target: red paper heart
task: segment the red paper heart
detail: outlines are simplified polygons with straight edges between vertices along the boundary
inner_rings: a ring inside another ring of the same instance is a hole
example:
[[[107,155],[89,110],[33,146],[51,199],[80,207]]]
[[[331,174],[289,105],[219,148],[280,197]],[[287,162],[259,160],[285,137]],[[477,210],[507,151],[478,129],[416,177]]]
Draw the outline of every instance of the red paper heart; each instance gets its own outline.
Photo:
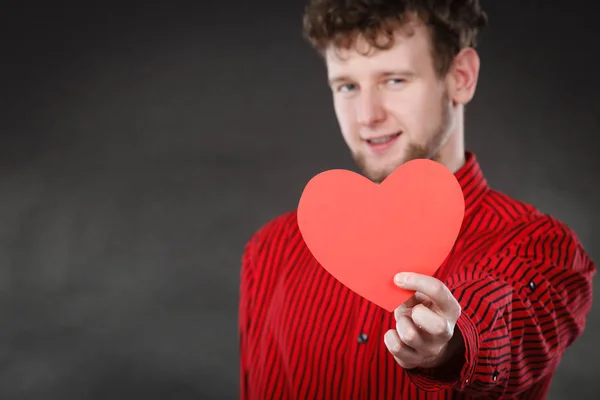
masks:
[[[333,170],[322,172],[310,180],[302,193],[297,212],[300,231],[309,249],[315,258],[327,271],[348,288],[370,301],[391,312],[409,298],[414,292],[401,289],[393,283],[393,276],[399,272],[415,272],[432,276],[450,252],[459,233],[464,215],[464,199],[461,187],[453,174],[442,164],[426,159],[417,159],[406,163],[398,168],[378,186],[363,176],[347,170]]]

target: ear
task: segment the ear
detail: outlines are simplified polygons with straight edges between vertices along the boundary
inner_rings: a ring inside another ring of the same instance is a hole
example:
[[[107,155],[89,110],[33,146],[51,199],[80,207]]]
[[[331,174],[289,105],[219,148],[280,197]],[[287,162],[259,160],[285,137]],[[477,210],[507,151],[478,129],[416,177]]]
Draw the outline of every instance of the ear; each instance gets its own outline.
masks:
[[[479,76],[480,62],[479,56],[475,49],[471,48],[465,48],[456,55],[447,76],[450,97],[454,104],[464,105],[470,102],[474,96]]]

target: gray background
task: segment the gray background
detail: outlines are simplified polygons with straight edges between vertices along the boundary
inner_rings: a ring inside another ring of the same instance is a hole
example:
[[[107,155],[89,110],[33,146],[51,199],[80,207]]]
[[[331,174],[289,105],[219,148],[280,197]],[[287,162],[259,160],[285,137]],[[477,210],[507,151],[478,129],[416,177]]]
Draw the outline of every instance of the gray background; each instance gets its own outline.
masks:
[[[237,398],[238,389],[237,309],[240,257],[244,243],[255,229],[277,215],[294,208],[306,181],[326,168],[354,168],[337,128],[321,63],[300,35],[303,0],[274,1],[202,2],[194,7],[139,4],[127,9],[108,4],[50,7],[5,6],[0,15],[0,340],[0,399],[148,399]],[[600,32],[591,1],[569,1],[569,7],[545,1],[484,1],[492,24],[483,37],[481,82],[467,116],[467,144],[477,154],[492,186],[557,216],[574,228],[595,260],[600,254],[596,146],[599,107],[596,57]],[[550,399],[591,398],[600,387],[596,365],[600,349],[594,341],[600,333],[598,296],[585,333],[564,358],[552,388]]]

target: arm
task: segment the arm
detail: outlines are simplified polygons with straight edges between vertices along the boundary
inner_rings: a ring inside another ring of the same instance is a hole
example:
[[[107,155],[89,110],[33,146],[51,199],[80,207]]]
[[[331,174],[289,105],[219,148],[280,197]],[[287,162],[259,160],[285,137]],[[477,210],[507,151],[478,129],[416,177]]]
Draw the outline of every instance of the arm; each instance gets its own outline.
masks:
[[[463,308],[456,325],[464,344],[463,351],[447,368],[407,370],[414,384],[429,390],[452,386],[465,393],[490,398],[516,394],[525,391],[538,381],[555,371],[564,352],[584,330],[586,319],[591,307],[592,287],[591,280],[596,270],[576,239],[565,226],[553,220],[545,218],[523,228],[531,231],[516,242],[493,251],[484,259],[466,266],[444,282]],[[453,377],[447,374],[453,367],[455,372]]]
[[[256,383],[252,381],[250,368],[255,368],[257,346],[263,343],[257,340],[257,326],[260,330],[265,324],[262,310],[271,300],[269,285],[272,281],[268,278],[277,274],[273,267],[281,265],[286,259],[287,254],[286,245],[289,238],[289,228],[294,222],[295,214],[289,213],[276,218],[259,228],[251,237],[245,246],[241,262],[238,317],[239,346],[240,356],[239,372],[240,376],[240,399],[245,400],[262,396],[257,390]]]
[[[254,288],[253,261],[253,257],[254,247],[252,239],[246,246],[242,258],[242,263],[240,277],[240,294],[238,313],[239,346],[240,356],[240,400],[244,400],[250,398],[248,391],[247,382],[249,351],[247,339],[251,324],[252,293]]]

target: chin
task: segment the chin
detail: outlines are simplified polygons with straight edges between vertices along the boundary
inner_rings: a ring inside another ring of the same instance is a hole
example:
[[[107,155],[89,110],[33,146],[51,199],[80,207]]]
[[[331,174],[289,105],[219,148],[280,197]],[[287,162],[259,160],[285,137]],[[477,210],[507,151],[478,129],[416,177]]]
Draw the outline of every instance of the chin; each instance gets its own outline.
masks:
[[[383,182],[391,173],[403,163],[395,163],[391,165],[379,166],[367,166],[362,169],[364,175],[373,182],[378,184]]]
[[[359,168],[367,178],[376,183],[380,183],[384,180],[399,167],[409,161],[418,158],[425,158],[427,152],[419,146],[399,146],[404,143],[396,143],[394,147],[382,154],[373,154],[368,151],[358,151],[354,152],[354,160]]]

